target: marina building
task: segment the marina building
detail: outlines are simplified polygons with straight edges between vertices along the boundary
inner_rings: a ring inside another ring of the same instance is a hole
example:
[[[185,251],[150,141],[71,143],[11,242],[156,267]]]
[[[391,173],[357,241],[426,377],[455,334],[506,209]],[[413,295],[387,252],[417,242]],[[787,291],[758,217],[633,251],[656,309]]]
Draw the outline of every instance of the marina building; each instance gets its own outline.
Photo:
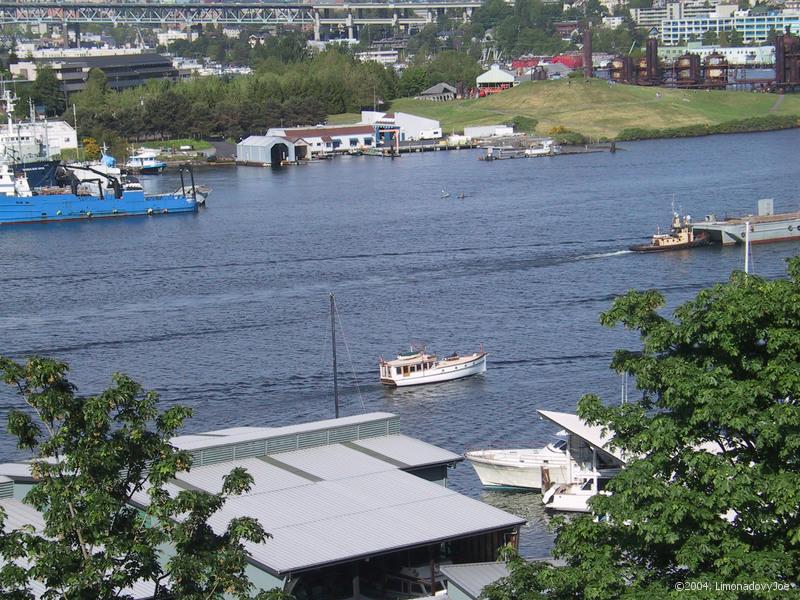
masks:
[[[442,137],[442,129],[439,121],[402,112],[388,113],[376,111],[362,111],[361,123],[372,125],[375,131],[376,138],[386,143],[393,141],[395,135],[399,135],[399,141],[435,140]]]
[[[185,488],[220,493],[224,476],[236,467],[244,467],[255,481],[244,495],[229,498],[212,520],[212,526],[221,527],[235,517],[255,517],[272,537],[260,544],[246,543],[250,557],[246,572],[257,590],[282,589],[300,597],[333,599],[390,597],[395,591],[410,590],[408,597],[432,594],[443,587],[438,565],[496,561],[499,547],[507,543],[516,544],[523,519],[450,490],[447,486],[447,474],[463,457],[401,433],[399,417],[389,413],[372,413],[284,427],[238,427],[173,438],[172,445],[193,455],[193,467],[165,487],[171,495]],[[41,523],[41,517],[21,500],[35,483],[26,464],[0,464],[0,506],[9,514],[9,527]],[[146,492],[136,492],[131,504],[144,509],[150,500]]]

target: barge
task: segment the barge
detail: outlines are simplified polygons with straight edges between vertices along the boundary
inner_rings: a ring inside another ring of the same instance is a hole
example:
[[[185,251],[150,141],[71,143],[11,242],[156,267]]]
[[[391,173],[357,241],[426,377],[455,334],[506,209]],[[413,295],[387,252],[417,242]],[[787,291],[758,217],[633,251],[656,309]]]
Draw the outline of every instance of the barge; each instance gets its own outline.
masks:
[[[754,244],[793,240],[800,240],[800,212],[792,212],[773,214],[773,199],[763,199],[758,201],[758,214],[738,217],[733,217],[718,219],[713,215],[707,215],[703,221],[694,222],[693,227],[696,236],[702,234],[706,236],[710,243],[724,245],[745,244],[747,222],[750,228],[750,243]]]

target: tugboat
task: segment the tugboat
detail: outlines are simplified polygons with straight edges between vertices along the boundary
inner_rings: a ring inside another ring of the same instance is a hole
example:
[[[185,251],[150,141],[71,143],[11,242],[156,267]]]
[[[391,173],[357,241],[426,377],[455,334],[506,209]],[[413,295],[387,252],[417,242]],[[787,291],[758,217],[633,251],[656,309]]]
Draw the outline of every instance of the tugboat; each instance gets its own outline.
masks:
[[[631,245],[629,249],[635,252],[658,252],[687,249],[707,245],[710,243],[709,236],[705,233],[694,235],[693,228],[690,217],[687,216],[682,219],[678,213],[673,213],[673,219],[670,233],[660,233],[660,231],[653,235],[650,244]]]

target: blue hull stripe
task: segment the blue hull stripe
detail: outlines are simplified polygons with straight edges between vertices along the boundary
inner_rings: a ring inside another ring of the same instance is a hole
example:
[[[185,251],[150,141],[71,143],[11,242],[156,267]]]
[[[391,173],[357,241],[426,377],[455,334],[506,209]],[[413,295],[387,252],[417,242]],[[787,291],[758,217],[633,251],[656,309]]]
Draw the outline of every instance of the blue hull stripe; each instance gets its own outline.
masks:
[[[8,196],[0,192],[0,224],[42,222],[75,220],[92,218],[174,213],[197,212],[197,204],[193,199],[174,194],[147,196],[141,191],[126,191],[120,200],[108,195],[103,199],[93,196],[78,196],[71,194],[41,195],[26,197]]]

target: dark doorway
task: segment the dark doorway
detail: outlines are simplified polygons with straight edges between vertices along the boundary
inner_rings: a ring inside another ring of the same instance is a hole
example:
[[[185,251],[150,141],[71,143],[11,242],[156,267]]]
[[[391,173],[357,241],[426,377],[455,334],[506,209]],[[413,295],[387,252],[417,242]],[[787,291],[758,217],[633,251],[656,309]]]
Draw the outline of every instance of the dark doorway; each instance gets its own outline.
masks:
[[[270,154],[270,164],[273,166],[280,166],[284,161],[288,160],[289,154],[289,150],[287,145],[283,143],[276,143],[271,147]]]

